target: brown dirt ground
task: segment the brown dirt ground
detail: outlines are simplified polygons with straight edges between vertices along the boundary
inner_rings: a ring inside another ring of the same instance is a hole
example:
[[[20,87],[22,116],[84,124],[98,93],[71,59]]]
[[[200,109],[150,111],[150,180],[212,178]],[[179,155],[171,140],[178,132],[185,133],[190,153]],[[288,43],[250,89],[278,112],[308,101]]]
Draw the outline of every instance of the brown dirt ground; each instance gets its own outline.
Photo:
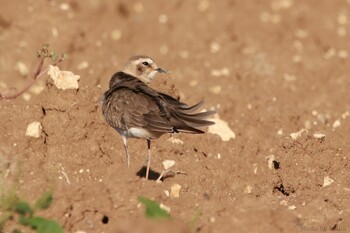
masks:
[[[20,196],[33,202],[47,189],[53,189],[54,199],[53,205],[41,214],[62,224],[67,232],[257,232],[315,232],[336,230],[350,233],[350,169],[349,160],[350,146],[348,136],[350,131],[349,112],[350,66],[349,61],[350,43],[350,1],[294,0],[242,1],[225,0],[173,1],[105,1],[93,0],[85,1],[69,0],[65,2],[40,0],[10,1],[1,0],[0,19],[0,88],[2,92],[24,86],[30,78],[26,71],[18,72],[18,62],[24,63],[31,73],[37,61],[35,53],[46,42],[54,49],[69,54],[69,58],[59,65],[61,69],[71,71],[81,76],[79,91],[62,91],[49,84],[45,85],[45,77],[34,86],[45,87],[39,95],[32,90],[14,101],[0,101],[0,145],[2,190],[7,190],[6,184],[16,188]],[[145,54],[154,58],[160,66],[173,71],[169,78],[157,77],[159,83],[176,86],[183,101],[190,103],[205,99],[207,108],[217,108],[221,119],[225,120],[236,134],[236,138],[224,143],[218,135],[176,135],[184,144],[173,144],[167,140],[170,136],[166,135],[152,143],[153,160],[151,166],[154,171],[161,172],[163,159],[176,160],[176,168],[189,174],[167,178],[160,184],[141,178],[135,174],[141,169],[146,153],[146,142],[139,140],[130,141],[131,168],[126,167],[121,139],[104,121],[98,102],[112,74],[119,69],[129,57],[137,54]],[[151,198],[171,208],[172,221],[145,220],[144,209],[136,200],[139,195]],[[40,121],[44,131],[39,139],[25,137],[26,126],[33,121]],[[165,192],[174,184],[181,184],[180,198],[166,197]],[[289,135],[304,128],[308,130],[295,140]],[[268,168],[268,157],[274,155],[274,167]],[[323,187],[325,177],[332,179],[334,183]],[[322,139],[314,138],[314,132],[327,135]],[[108,224],[101,223],[102,216],[108,216]],[[9,232],[13,226],[10,222],[4,232]]]

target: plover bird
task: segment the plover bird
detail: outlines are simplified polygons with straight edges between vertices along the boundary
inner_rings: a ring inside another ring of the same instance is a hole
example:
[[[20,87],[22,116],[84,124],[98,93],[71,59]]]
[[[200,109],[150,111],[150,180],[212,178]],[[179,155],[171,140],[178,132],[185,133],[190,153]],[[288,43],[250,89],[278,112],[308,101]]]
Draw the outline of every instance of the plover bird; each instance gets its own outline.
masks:
[[[149,57],[145,56],[135,56],[130,58],[123,70],[118,72],[113,75],[109,83],[109,89],[104,93],[103,98],[102,111],[105,118],[109,125],[115,129],[122,137],[128,167],[130,163],[130,157],[128,151],[128,138],[138,138],[147,140],[148,153],[146,159],[147,163],[146,176],[148,180],[150,166],[151,154],[150,147],[152,139],[155,139],[166,133],[177,133],[182,132],[187,133],[198,134],[205,133],[198,128],[214,124],[215,123],[205,119],[217,112],[211,111],[199,112],[202,108],[204,102],[202,101],[192,106],[185,104],[170,96],[152,89],[148,85],[157,73],[168,73],[163,69],[158,67],[154,61]]]

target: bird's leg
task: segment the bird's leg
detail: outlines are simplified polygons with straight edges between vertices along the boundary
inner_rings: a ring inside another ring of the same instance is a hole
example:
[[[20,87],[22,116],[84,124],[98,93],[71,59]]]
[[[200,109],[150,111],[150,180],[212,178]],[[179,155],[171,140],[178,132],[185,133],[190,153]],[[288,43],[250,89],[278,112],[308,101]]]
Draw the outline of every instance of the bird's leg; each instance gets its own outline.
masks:
[[[148,179],[150,166],[151,156],[150,146],[151,142],[148,138],[147,140],[147,144],[148,148],[147,158],[146,159],[147,163],[146,176],[147,181]]]
[[[123,140],[124,147],[125,151],[125,157],[127,161],[127,165],[129,168],[130,164],[130,157],[128,151],[128,147],[127,138],[126,136],[122,136]]]

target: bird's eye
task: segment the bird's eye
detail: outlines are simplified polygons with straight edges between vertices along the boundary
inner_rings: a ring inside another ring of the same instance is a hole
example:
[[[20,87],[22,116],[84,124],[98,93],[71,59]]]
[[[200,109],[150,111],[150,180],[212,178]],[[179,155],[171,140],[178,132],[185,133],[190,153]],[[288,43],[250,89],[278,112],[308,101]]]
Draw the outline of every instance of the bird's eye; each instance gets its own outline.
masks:
[[[149,64],[149,63],[145,61],[145,62],[142,63],[143,65],[148,66]]]

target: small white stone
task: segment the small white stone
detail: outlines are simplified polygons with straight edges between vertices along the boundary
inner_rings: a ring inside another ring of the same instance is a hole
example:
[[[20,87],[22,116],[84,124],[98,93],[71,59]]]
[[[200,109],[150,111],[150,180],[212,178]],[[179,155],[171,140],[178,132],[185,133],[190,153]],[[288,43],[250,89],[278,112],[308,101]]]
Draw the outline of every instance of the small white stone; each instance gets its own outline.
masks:
[[[269,169],[273,169],[274,167],[274,163],[272,162],[276,159],[275,158],[273,154],[265,157],[267,158],[265,159],[268,159],[268,165]]]
[[[287,206],[288,205],[288,201],[286,200],[281,200],[280,203],[280,205]]]
[[[166,140],[174,144],[178,144],[182,145],[185,143],[183,141],[179,139],[174,137],[171,137]]]
[[[213,87],[212,87],[209,89],[211,93],[212,92],[213,94],[217,94],[221,93],[221,86],[215,86]]]
[[[254,167],[253,172],[255,174],[257,174],[258,167],[256,163],[254,163],[253,166]]]
[[[164,194],[168,197],[170,196],[170,192],[168,190],[164,190]]]
[[[19,61],[16,63],[16,67],[15,65],[16,70],[18,70],[22,76],[25,76],[29,74],[29,70],[27,66],[27,65],[20,61]]]
[[[210,45],[210,51],[213,53],[218,53],[216,52],[220,51],[221,47],[219,43],[215,42],[212,42]]]
[[[282,134],[283,136],[283,129],[279,129],[277,132],[277,135],[281,136]]]
[[[292,82],[296,81],[296,79],[295,75],[287,74],[288,73],[284,74],[284,80],[288,82]]]
[[[68,3],[61,3],[59,7],[60,7],[61,10],[66,11],[70,9],[70,7]]]
[[[322,187],[325,187],[330,185],[335,181],[328,176],[326,176],[325,178],[324,176],[324,181]]]
[[[321,139],[326,137],[326,135],[322,133],[314,133],[313,136],[318,139]]]
[[[215,217],[210,217],[209,221],[211,222],[209,223],[215,223],[216,220]]]
[[[116,29],[111,32],[111,36],[112,40],[113,40],[117,41],[121,39],[122,35],[122,32],[118,29]]]
[[[35,121],[35,122],[30,123],[27,127],[27,129],[25,135],[26,136],[37,138],[39,138],[41,134],[42,130],[42,126],[41,126],[40,122]]]
[[[87,233],[87,232],[79,230],[74,233]]]
[[[245,187],[247,188],[244,189],[244,193],[247,194],[251,194],[252,192],[252,186],[249,185]]]
[[[57,88],[65,90],[68,89],[77,89],[79,88],[79,84],[78,81],[80,78],[80,76],[73,73],[69,71],[60,71],[58,67],[56,66],[49,65],[48,75],[54,82],[54,84]]]
[[[340,126],[341,124],[340,120],[336,120],[336,122],[335,120],[332,126],[334,128],[336,128]]]
[[[302,133],[306,132],[308,130],[304,129],[299,130],[298,132],[292,133],[290,135],[291,138],[295,140],[300,137],[301,137]]]
[[[167,206],[161,203],[160,203],[159,207],[164,210],[168,213],[172,212],[171,211],[170,207]]]
[[[180,196],[181,185],[177,184],[173,184],[171,187],[170,194],[171,197],[175,198],[179,198]]]
[[[344,59],[348,57],[348,52],[345,50],[341,50],[339,51],[338,52],[338,57]]]
[[[228,141],[231,139],[237,138],[235,134],[228,125],[228,123],[218,118],[214,118],[212,119],[208,119],[210,120],[214,122],[215,122],[215,124],[208,127],[208,133],[215,134],[219,135],[223,142],[224,141]]]
[[[79,172],[79,173],[83,173],[84,171],[84,169],[80,169]]]
[[[54,27],[52,29],[51,27],[51,32],[53,36],[53,37],[57,37],[58,35],[58,29]]]
[[[174,166],[176,162],[173,160],[164,160],[162,163],[165,170],[167,170]]]
[[[290,205],[292,206],[288,206],[289,211],[290,210],[292,210],[296,209],[296,206],[295,205]]]
[[[219,152],[217,155],[217,159],[221,159],[221,154]]]
[[[168,16],[164,14],[163,14],[159,16],[158,19],[159,23],[163,24],[167,23],[168,19]]]
[[[80,70],[87,69],[89,67],[89,63],[86,61],[82,61],[82,62],[78,64],[77,69]]]

